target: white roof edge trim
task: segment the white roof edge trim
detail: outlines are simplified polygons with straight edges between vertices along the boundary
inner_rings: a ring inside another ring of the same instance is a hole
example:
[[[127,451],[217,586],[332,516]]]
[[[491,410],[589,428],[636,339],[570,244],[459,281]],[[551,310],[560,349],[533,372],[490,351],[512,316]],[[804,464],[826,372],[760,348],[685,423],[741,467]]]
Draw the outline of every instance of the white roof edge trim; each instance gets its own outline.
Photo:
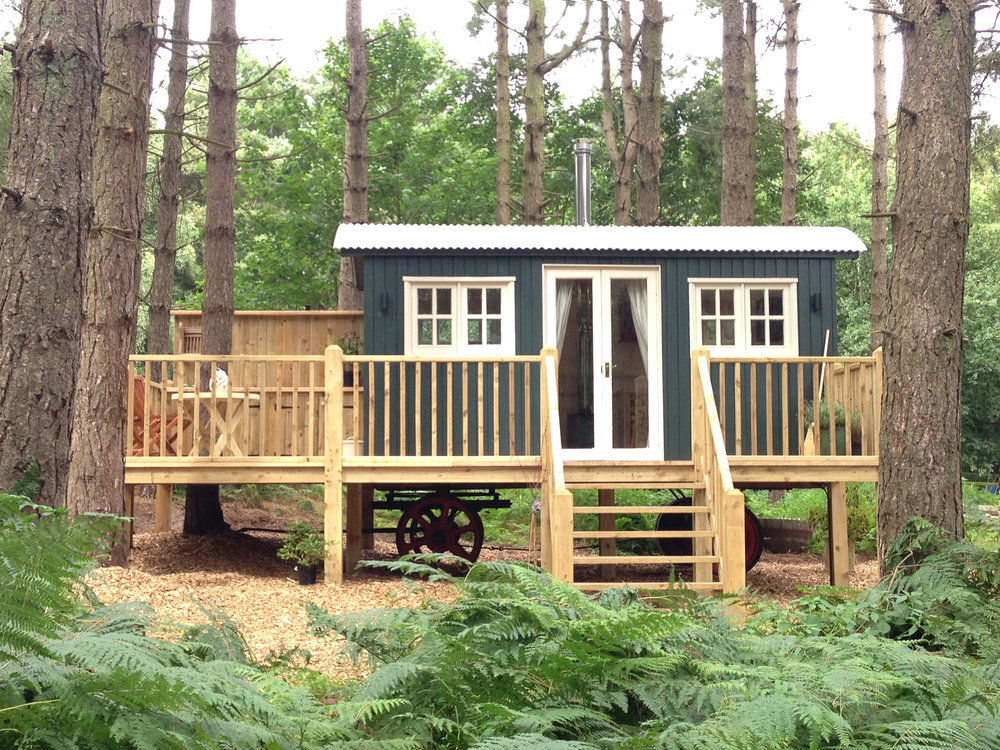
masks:
[[[842,227],[769,226],[737,227],[708,226],[704,227],[534,226],[383,224],[340,224],[334,242],[334,249],[359,251],[428,250],[456,251],[517,250],[663,252],[746,252],[859,254],[867,250],[863,240],[850,230]]]

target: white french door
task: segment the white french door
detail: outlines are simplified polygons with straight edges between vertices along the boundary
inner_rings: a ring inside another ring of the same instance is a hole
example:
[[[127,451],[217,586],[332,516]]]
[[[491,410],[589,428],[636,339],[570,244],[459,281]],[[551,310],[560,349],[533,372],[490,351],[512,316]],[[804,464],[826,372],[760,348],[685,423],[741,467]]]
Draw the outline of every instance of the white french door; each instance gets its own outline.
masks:
[[[662,395],[662,366],[659,268],[651,267],[550,266],[544,269],[545,307],[545,344],[559,350],[559,402],[562,444],[566,458],[592,460],[663,459]]]

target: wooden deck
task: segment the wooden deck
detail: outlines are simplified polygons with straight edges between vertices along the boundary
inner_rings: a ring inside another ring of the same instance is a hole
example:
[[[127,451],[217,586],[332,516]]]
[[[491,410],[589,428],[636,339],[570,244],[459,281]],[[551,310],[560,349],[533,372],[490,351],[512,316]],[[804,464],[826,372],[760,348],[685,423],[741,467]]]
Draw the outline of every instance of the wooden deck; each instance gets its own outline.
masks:
[[[742,488],[826,486],[831,500],[832,583],[847,583],[846,482],[877,479],[881,358],[714,359],[703,349],[692,353],[691,460],[667,461],[562,461],[554,349],[535,356],[449,360],[346,356],[335,346],[322,355],[149,356],[132,358],[130,375],[142,378],[143,410],[130,393],[126,478],[129,494],[135,484],[234,483],[321,483],[325,485],[325,528],[330,552],[325,580],[336,584],[360,557],[372,488],[536,487],[541,496],[541,560],[553,576],[589,589],[619,585],[630,570],[652,571],[634,582],[648,588],[672,585],[671,566],[689,565],[691,587],[703,591],[734,591],[746,585]],[[673,488],[691,491],[691,507],[615,505],[615,490]],[[616,515],[687,513],[693,520],[691,531],[631,531],[615,529]],[[690,555],[620,555],[616,543],[636,539],[690,539]],[[598,505],[576,505],[574,489],[598,490]],[[207,376],[221,366],[230,373],[226,390],[213,388]],[[597,516],[597,531],[582,531],[575,519],[588,515]],[[586,539],[596,541],[597,555],[576,554],[575,546]],[[601,569],[600,580],[578,581],[581,566]]]

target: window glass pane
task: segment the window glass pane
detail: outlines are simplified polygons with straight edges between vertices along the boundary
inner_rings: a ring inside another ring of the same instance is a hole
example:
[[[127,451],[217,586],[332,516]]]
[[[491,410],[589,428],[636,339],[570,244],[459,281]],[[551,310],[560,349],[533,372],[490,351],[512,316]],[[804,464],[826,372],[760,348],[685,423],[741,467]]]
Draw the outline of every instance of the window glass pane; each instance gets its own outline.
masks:
[[[769,312],[771,315],[778,316],[783,315],[783,294],[781,290],[768,290],[769,300]]]
[[[751,345],[756,346],[762,346],[766,345],[765,332],[765,321],[761,320],[751,320]]]
[[[782,320],[770,320],[769,327],[770,339],[769,344],[773,346],[779,346],[784,345],[784,324]]]
[[[468,322],[468,343],[471,345],[477,345],[482,344],[481,320],[477,319],[470,319]]]
[[[437,344],[442,345],[450,345],[452,341],[451,320],[439,320],[437,322]]]
[[[501,321],[497,319],[490,319],[486,321],[487,340],[487,344],[492,345],[497,345],[501,344]]]
[[[702,345],[717,345],[716,330],[716,321],[712,320],[707,320],[702,322]]]
[[[433,321],[428,319],[419,320],[419,332],[418,336],[420,345],[433,345]]]
[[[478,289],[469,289],[467,292],[468,314],[477,316],[482,314],[482,290]]]
[[[765,308],[765,301],[764,290],[756,289],[752,289],[750,292],[750,315],[764,315],[766,311]]]
[[[728,319],[730,320],[722,320],[720,324],[721,339],[720,344],[726,346],[735,346],[735,320]]]
[[[486,290],[486,310],[489,315],[499,315],[501,312],[501,290],[497,288]]]
[[[701,311],[702,315],[715,315],[715,290],[706,290],[701,290]]]
[[[720,312],[722,315],[731,316],[735,314],[735,307],[734,303],[735,293],[733,289],[723,289],[719,291],[720,301]]]
[[[442,288],[437,290],[437,313],[441,315],[451,315],[451,289]]]
[[[417,312],[421,315],[427,315],[432,314],[433,310],[432,305],[432,296],[433,290],[428,288],[422,288],[417,290]]]

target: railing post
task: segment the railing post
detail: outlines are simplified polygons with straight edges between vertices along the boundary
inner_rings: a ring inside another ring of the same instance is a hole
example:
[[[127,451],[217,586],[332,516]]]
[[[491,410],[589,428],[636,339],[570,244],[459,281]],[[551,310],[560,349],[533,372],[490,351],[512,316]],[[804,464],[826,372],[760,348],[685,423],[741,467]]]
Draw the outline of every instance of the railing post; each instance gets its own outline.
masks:
[[[326,585],[343,583],[343,470],[342,461],[343,439],[342,411],[343,389],[343,353],[339,346],[333,345],[325,349],[325,392],[326,398],[324,488],[324,536],[327,546],[327,555],[324,568]]]
[[[730,489],[724,492],[722,500],[722,568],[720,577],[723,591],[727,593],[744,589],[746,584],[745,519],[745,501],[742,491]]]
[[[698,363],[701,358],[709,358],[708,348],[699,347],[692,350],[691,355],[691,455],[694,463],[695,483],[703,482],[704,466],[704,456],[707,443],[706,428],[706,410],[707,406],[704,400]]]
[[[542,566],[554,577],[566,583],[573,583],[573,510],[573,496],[565,487],[562,470],[560,426],[558,422],[557,353],[556,348],[548,347],[541,351],[541,416],[542,428],[541,443],[542,483],[541,526]]]

